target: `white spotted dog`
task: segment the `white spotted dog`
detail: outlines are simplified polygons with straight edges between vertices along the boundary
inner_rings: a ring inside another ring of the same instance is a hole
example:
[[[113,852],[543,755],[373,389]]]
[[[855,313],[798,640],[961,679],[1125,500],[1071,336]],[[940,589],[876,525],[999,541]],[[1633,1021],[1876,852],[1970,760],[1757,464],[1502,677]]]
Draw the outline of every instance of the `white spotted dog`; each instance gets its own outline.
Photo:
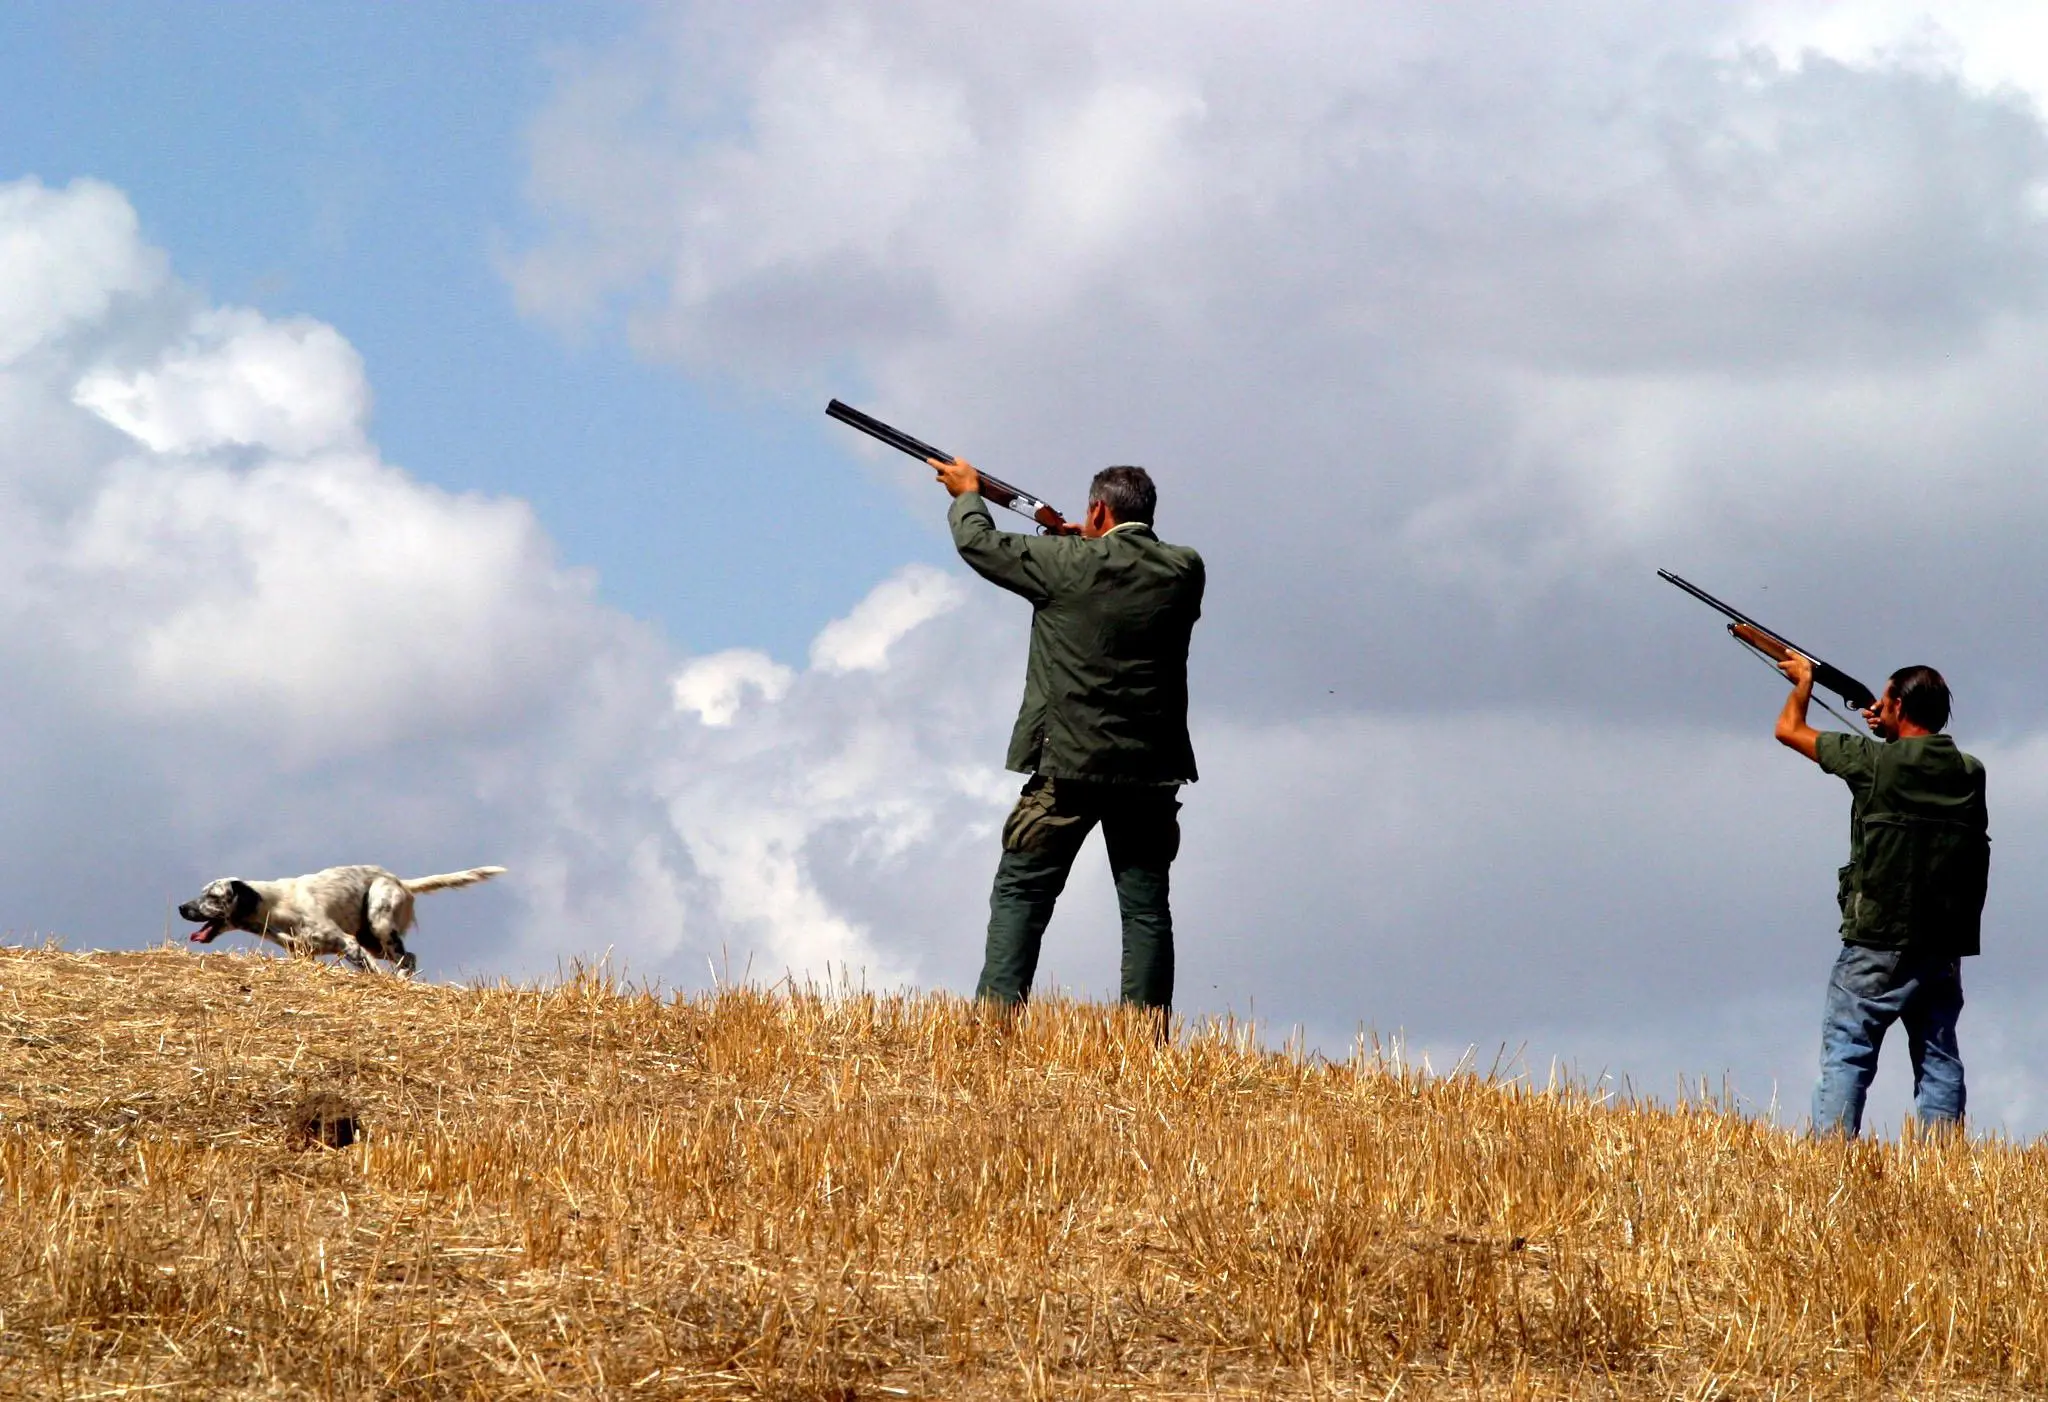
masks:
[[[198,897],[177,907],[181,918],[201,924],[188,938],[207,944],[229,929],[256,934],[296,954],[338,956],[354,970],[369,971],[371,957],[391,963],[401,975],[410,976],[417,967],[416,957],[405,949],[402,937],[415,925],[414,895],[477,884],[503,873],[506,868],[490,866],[405,880],[375,865],[338,866],[300,877],[263,881],[223,878],[210,882]]]

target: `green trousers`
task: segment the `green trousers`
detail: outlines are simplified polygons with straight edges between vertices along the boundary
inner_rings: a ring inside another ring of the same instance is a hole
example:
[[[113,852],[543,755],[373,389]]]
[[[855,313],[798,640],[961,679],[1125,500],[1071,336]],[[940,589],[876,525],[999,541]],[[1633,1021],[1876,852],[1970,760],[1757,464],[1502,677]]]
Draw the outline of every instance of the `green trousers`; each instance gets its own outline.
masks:
[[[1180,843],[1176,787],[1031,777],[1003,829],[1003,851],[993,886],[984,966],[976,989],[977,997],[1009,1005],[1021,1004],[1028,994],[1040,954],[1043,935],[1083,841],[1098,823],[1102,826],[1122,918],[1122,1001],[1162,1009],[1170,1007],[1174,974],[1173,932],[1169,903],[1169,870]]]

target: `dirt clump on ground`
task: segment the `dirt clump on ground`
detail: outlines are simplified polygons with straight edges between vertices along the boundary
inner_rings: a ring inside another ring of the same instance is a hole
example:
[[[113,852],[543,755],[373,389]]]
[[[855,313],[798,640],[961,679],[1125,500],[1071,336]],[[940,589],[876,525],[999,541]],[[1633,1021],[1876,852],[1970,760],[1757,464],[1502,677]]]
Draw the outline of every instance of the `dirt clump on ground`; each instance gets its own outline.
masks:
[[[315,1090],[299,1097],[288,1111],[289,1141],[299,1147],[345,1148],[356,1142],[361,1133],[357,1112],[346,1099],[330,1090]]]

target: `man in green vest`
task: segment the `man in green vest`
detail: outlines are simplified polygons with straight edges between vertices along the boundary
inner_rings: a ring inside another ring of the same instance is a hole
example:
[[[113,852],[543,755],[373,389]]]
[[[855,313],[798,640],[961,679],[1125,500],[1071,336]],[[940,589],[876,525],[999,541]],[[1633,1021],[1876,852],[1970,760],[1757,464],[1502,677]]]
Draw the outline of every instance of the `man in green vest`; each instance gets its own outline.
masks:
[[[1943,677],[1930,666],[1905,667],[1891,676],[1882,696],[1862,713],[1875,738],[1814,729],[1806,720],[1814,680],[1811,661],[1795,652],[1779,665],[1794,687],[1776,723],[1776,738],[1847,782],[1852,794],[1850,861],[1839,873],[1843,947],[1834,967],[1824,1012],[1822,1066],[1812,1105],[1812,1132],[1857,1135],[1884,1032],[1895,1021],[1904,1022],[1913,1069],[1916,1116],[1925,1127],[1961,1125],[1967,1096],[1956,1031],[1963,1002],[1960,959],[1979,953],[1980,918],[1988,880],[1989,846],[1984,767],[1941,732],[1950,718],[1951,697]]]
[[[1144,468],[1117,465],[1095,474],[1083,523],[1068,533],[1036,536],[998,530],[981,495],[979,474],[966,462],[930,461],[952,498],[949,520],[956,548],[975,573],[1031,602],[1033,618],[1023,700],[1010,742],[1006,767],[1030,775],[1004,828],[977,997],[1013,1009],[1028,996],[1045,930],[1083,839],[1101,824],[1122,917],[1122,1000],[1164,1012],[1171,1004],[1175,968],[1168,872],[1180,844],[1178,787],[1198,777],[1187,729],[1187,662],[1191,631],[1200,614],[1206,570],[1195,550],[1162,542],[1153,530],[1157,490]]]

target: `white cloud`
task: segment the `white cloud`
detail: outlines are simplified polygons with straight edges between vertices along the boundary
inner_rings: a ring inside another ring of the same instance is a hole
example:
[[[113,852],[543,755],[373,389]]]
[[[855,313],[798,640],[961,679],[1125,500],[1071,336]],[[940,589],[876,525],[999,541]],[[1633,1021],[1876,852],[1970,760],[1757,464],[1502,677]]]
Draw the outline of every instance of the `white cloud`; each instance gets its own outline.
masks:
[[[2015,86],[2039,99],[2048,95],[2048,14],[2036,6],[2011,0],[1945,0],[1937,6],[1922,0],[1791,0],[1756,7],[1750,36],[1791,61],[1808,52],[1818,52],[1848,63],[1897,62],[1962,73],[1970,81],[1984,87]]]
[[[379,745],[426,727],[482,722],[552,668],[568,663],[601,630],[584,580],[556,569],[549,546],[524,503],[455,497],[420,485],[368,456],[347,454],[239,471],[222,466],[177,470],[132,461],[112,471],[60,557],[75,590],[142,598],[102,634],[103,643],[123,637],[138,708],[162,714],[241,714],[257,727],[288,726],[295,743],[328,752]]]
[[[84,377],[74,394],[78,402],[159,453],[193,453],[230,445],[260,447],[288,457],[359,445],[370,401],[359,356],[332,328],[304,319],[274,323],[249,310],[225,309],[196,315],[186,342],[169,350],[154,365],[131,372],[103,368]]]
[[[153,935],[174,892],[233,865],[260,876],[351,860],[442,866],[497,859],[579,886],[586,911],[673,912],[681,857],[656,804],[612,769],[657,744],[668,710],[662,679],[673,664],[636,625],[596,605],[587,575],[563,568],[524,502],[445,494],[380,460],[362,433],[369,395],[358,356],[332,327],[213,308],[167,276],[118,193],[87,181],[62,190],[0,183],[0,245],[27,260],[34,286],[0,285],[0,524],[10,540],[0,645],[9,678],[0,759],[22,788],[4,865],[23,923],[101,939]],[[430,906],[429,931],[449,917],[458,932],[511,924],[502,894]],[[519,958],[500,932],[498,962]],[[461,937],[437,959],[461,958]]]
[[[891,649],[913,629],[958,607],[966,597],[961,581],[929,566],[908,566],[878,587],[847,616],[831,623],[819,633],[811,648],[811,664],[826,672],[878,671],[886,667]]]
[[[163,256],[139,243],[134,213],[120,193],[98,182],[80,181],[65,191],[51,191],[33,179],[0,185],[0,299],[0,367],[57,340],[76,327],[103,315],[117,299],[149,293],[161,285],[165,276]]]
[[[735,649],[695,659],[674,678],[673,691],[678,708],[695,714],[703,724],[716,727],[731,726],[750,691],[770,702],[778,701],[787,693],[795,674],[760,651]]]
[[[960,951],[978,952],[978,906],[988,873],[963,857],[987,848],[1016,786],[996,768],[1014,704],[1010,655],[1020,644],[1021,607],[996,626],[963,610],[960,582],[914,565],[880,584],[847,615],[821,629],[805,671],[782,670],[758,654],[718,654],[692,662],[693,700],[683,702],[704,724],[686,727],[665,784],[668,817],[702,883],[706,928],[721,931],[721,959],[748,952],[756,975],[840,971],[878,986],[914,981],[958,985]],[[740,704],[741,686],[758,693],[757,704]]]
[[[644,975],[693,978],[726,957],[765,976],[826,974],[902,983],[923,961],[918,942],[852,913],[855,886],[898,886],[917,910],[934,887],[917,865],[992,825],[1006,788],[976,756],[1004,723],[1001,703],[928,683],[937,656],[925,632],[965,598],[959,581],[923,566],[900,571],[823,632],[803,673],[747,649],[683,660],[594,600],[588,576],[562,567],[524,502],[441,492],[380,459],[362,431],[369,395],[358,356],[332,327],[208,307],[170,279],[131,295],[121,272],[160,261],[136,241],[132,212],[101,186],[57,192],[0,187],[0,243],[98,250],[80,266],[48,269],[70,292],[64,319],[32,304],[0,320],[0,339],[22,349],[1,377],[0,518],[13,544],[0,650],[10,663],[0,768],[36,773],[2,867],[25,907],[54,906],[73,935],[155,933],[166,898],[225,869],[258,876],[358,859],[416,868],[498,860],[514,870],[502,888],[427,905],[421,950],[430,968],[534,969],[607,950]],[[986,655],[970,641],[950,640],[945,665]]]
[[[66,191],[0,185],[0,246],[44,249],[63,315],[36,301],[0,309],[0,342],[19,351],[0,371],[0,525],[11,541],[0,621],[0,766],[28,797],[8,811],[0,875],[34,922],[92,942],[156,937],[168,902],[224,871],[267,876],[359,859],[416,871],[495,860],[513,869],[501,886],[425,904],[419,949],[429,970],[533,971],[608,952],[641,976],[694,980],[729,957],[728,971],[906,981],[925,961],[920,942],[878,920],[871,890],[901,889],[917,935],[933,928],[923,861],[992,826],[1004,787],[975,756],[1003,723],[1000,704],[928,683],[936,656],[926,632],[965,597],[958,581],[924,567],[899,572],[822,633],[804,672],[746,649],[686,660],[595,600],[588,575],[562,567],[525,502],[435,490],[381,459],[363,431],[369,392],[359,357],[333,327],[211,307],[168,277],[139,284],[127,270],[157,266],[118,195],[89,184]],[[982,655],[971,641],[949,640],[948,665]]]
[[[61,239],[92,252],[51,274],[83,312],[62,328],[31,306],[0,328],[35,352],[10,376],[4,394],[23,407],[23,438],[0,449],[0,495],[12,502],[18,601],[43,637],[44,665],[90,677],[92,705],[113,714],[225,726],[307,762],[506,720],[548,687],[548,677],[583,666],[623,624],[595,607],[588,577],[562,569],[525,503],[443,493],[380,461],[362,433],[370,398],[358,355],[333,328],[303,320],[272,322],[251,311],[208,309],[166,280],[142,300],[128,271],[161,261],[136,241],[133,214],[103,187],[84,185],[69,193],[1,186],[0,234],[16,245],[55,247]],[[129,442],[84,431],[93,418],[116,427]],[[68,442],[71,461],[47,451]]]

